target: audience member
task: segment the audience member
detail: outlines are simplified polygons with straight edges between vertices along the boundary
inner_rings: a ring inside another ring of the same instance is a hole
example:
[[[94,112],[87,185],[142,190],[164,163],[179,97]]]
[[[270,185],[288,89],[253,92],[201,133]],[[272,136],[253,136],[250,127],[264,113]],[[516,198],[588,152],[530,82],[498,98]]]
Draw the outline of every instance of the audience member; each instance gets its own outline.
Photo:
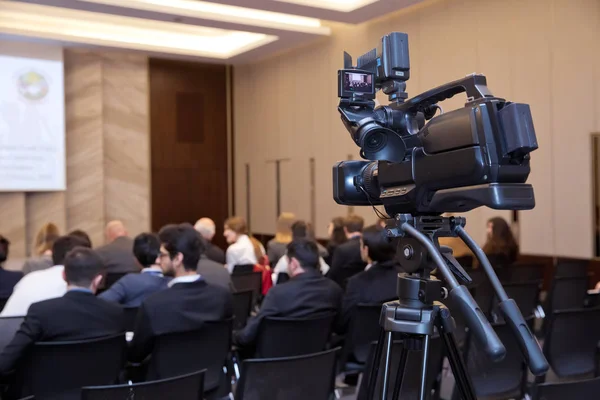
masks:
[[[324,278],[318,270],[319,260],[318,249],[314,241],[306,239],[298,239],[292,241],[288,246],[287,250],[289,282],[284,285],[279,285],[272,288],[266,296],[257,316],[249,320],[247,326],[241,331],[236,333],[234,338],[236,343],[241,346],[252,346],[256,339],[261,321],[267,317],[304,318],[332,312],[339,313],[341,308],[342,292],[338,285],[328,279]]]
[[[129,237],[125,225],[120,221],[116,220],[109,222],[106,226],[105,235],[107,244],[96,249],[97,252],[103,260],[105,267],[107,273],[117,273],[140,272],[133,254],[133,240]]]
[[[278,218],[275,237],[267,243],[267,254],[271,265],[276,265],[280,258],[282,258],[286,251],[288,245],[292,240],[292,226],[296,220],[294,213],[283,212]]]
[[[386,301],[397,299],[396,289],[398,272],[402,272],[396,258],[396,243],[387,237],[383,228],[378,224],[365,228],[361,240],[361,256],[364,261],[370,264],[370,268],[353,276],[348,280],[343,303],[342,322],[342,328],[346,329],[355,309],[358,304],[380,304]]]
[[[88,234],[84,231],[79,229],[75,229],[68,234],[70,236],[75,236],[87,242],[89,248],[93,247],[91,239]]]
[[[201,329],[206,321],[215,321],[230,318],[233,312],[232,305],[233,300],[230,291],[219,286],[208,284],[196,271],[200,255],[204,250],[204,241],[193,228],[183,225],[171,226],[161,229],[159,235],[162,245],[161,250],[168,254],[166,267],[173,270],[175,278],[169,282],[169,289],[157,292],[150,296],[142,302],[136,323],[133,339],[131,344],[129,357],[131,361],[140,362],[152,353],[154,340],[157,336],[175,332],[183,332]]]
[[[223,264],[215,261],[206,256],[206,251],[201,253],[201,255],[197,267],[197,272],[207,283],[222,287],[228,290],[233,290],[233,287],[230,274]],[[204,238],[200,237],[205,244],[209,245]]]
[[[38,270],[26,275],[18,282],[0,315],[1,317],[12,316],[25,316],[29,307],[32,303],[63,296],[67,290],[67,284],[63,278],[65,258],[68,252],[79,246],[83,247],[87,247],[87,243],[79,238],[71,236],[61,236],[54,243],[52,249],[52,258],[54,266],[43,270]]]
[[[67,292],[61,297],[34,303],[29,309],[23,323],[13,339],[0,355],[0,373],[5,373],[14,368],[17,363],[35,342],[51,341],[81,340],[112,335],[124,332],[125,322],[122,308],[99,299],[94,295],[102,278],[101,274],[103,266],[102,261],[98,255],[91,249],[82,247],[75,247],[64,258],[64,268],[61,273],[63,279],[67,286]],[[26,277],[33,276],[34,272]],[[53,250],[53,256],[57,253]],[[59,243],[61,238],[54,244]]]
[[[0,299],[8,299],[12,293],[14,287],[19,281],[23,277],[23,273],[19,271],[8,271],[3,268],[3,264],[8,258],[10,242],[0,234]]]
[[[361,256],[360,243],[361,234],[364,224],[364,219],[357,215],[351,215],[346,218],[344,222],[344,231],[348,241],[338,246],[335,250],[329,272],[328,277],[336,282],[344,289],[347,279],[358,273],[363,271],[366,265]]]
[[[134,255],[142,269],[141,273],[132,273],[125,275],[99,296],[105,300],[118,303],[126,307],[139,307],[144,299],[153,293],[166,288],[169,280],[164,277],[163,270],[168,269],[168,254],[165,250],[161,252],[161,244],[157,235],[150,233],[142,233],[135,237],[133,247],[133,251]],[[223,272],[228,275],[226,271]]]
[[[497,267],[509,265],[515,262],[518,256],[519,251],[518,246],[515,240],[510,227],[506,221],[503,218],[497,217],[487,221],[487,239],[482,249],[491,262],[492,266]]]
[[[225,258],[225,252],[220,248],[212,243],[216,230],[215,224],[213,220],[209,218],[200,218],[196,223],[194,227],[201,235],[205,239],[207,243],[207,248],[205,253],[203,256],[219,264],[224,265],[226,261]]]
[[[328,233],[329,241],[326,249],[328,253],[327,257],[325,257],[325,261],[328,265],[332,265],[333,254],[338,246],[344,243],[348,240],[346,234],[344,230],[344,217],[335,217],[330,223],[328,229]]]
[[[226,265],[229,272],[232,273],[235,265],[257,265],[261,257],[265,252],[263,246],[252,241],[248,234],[246,221],[241,217],[234,216],[226,220],[224,226],[224,236],[230,245],[226,252]]]
[[[46,269],[53,266],[52,257],[52,248],[54,243],[60,236],[58,228],[55,224],[50,222],[45,224],[37,233],[33,244],[33,257],[27,260],[22,267],[22,272],[25,274],[35,271]]]
[[[296,221],[291,227],[293,240],[301,239],[315,240],[310,230],[310,225],[303,221]],[[272,276],[272,282],[277,283],[280,273],[287,273],[288,267],[288,257],[281,257],[274,268]],[[319,251],[319,269],[322,274],[327,274],[330,268],[326,263],[323,257],[327,255],[327,250],[317,242],[315,242]]]

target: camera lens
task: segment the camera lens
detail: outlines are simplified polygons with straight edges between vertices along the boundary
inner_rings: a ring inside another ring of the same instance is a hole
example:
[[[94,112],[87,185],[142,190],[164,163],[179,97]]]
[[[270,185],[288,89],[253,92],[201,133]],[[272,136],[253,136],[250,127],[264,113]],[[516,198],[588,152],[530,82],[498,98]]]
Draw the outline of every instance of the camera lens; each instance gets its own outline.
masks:
[[[387,135],[380,131],[376,131],[369,133],[365,139],[364,144],[364,150],[367,152],[376,152],[382,149],[386,145],[387,139]]]

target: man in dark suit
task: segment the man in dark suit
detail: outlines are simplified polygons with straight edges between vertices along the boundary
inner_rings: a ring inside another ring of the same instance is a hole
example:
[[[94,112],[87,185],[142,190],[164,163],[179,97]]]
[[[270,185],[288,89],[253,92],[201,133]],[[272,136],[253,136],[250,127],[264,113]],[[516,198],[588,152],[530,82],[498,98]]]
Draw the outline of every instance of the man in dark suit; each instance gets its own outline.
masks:
[[[214,236],[216,231],[216,227],[214,221],[209,218],[200,218],[196,223],[194,227],[202,236],[206,240],[207,244],[205,254],[207,258],[217,263],[224,265],[226,262],[225,256],[225,252],[220,248],[212,243],[212,240]]]
[[[0,355],[0,374],[5,373],[14,368],[19,360],[35,342],[82,340],[112,335],[124,332],[125,322],[122,308],[95,297],[95,293],[102,278],[101,273],[103,267],[101,258],[91,249],[80,247],[76,247],[65,257],[63,277],[67,283],[67,293],[61,297],[34,303],[30,306],[24,321],[11,342]]]
[[[20,271],[10,271],[3,269],[2,264],[8,259],[9,248],[10,242],[0,234],[0,300],[4,300],[8,299],[11,295],[14,287],[19,281],[23,277],[23,273]],[[4,305],[0,306],[0,311],[3,306]]]
[[[396,287],[397,283],[397,274],[401,271],[396,259],[396,246],[385,234],[384,229],[379,225],[374,225],[366,228],[363,232],[361,240],[361,254],[364,261],[371,265],[368,269],[351,277],[348,281],[344,298],[341,322],[341,330],[346,330],[355,309],[358,304],[378,304],[397,299]]]
[[[206,321],[216,321],[230,318],[233,313],[233,299],[230,291],[219,286],[208,284],[196,271],[200,255],[203,251],[204,242],[198,233],[188,224],[166,226],[158,233],[162,244],[161,249],[175,277],[169,284],[169,289],[154,293],[142,302],[134,331],[134,336],[130,347],[129,360],[139,363],[152,353],[155,338],[161,335],[174,332],[183,332],[201,329]]]
[[[338,314],[341,309],[342,291],[336,283],[322,276],[319,270],[319,251],[314,241],[306,239],[295,239],[287,246],[288,268],[288,273],[290,280],[284,284],[274,286],[267,294],[257,316],[249,320],[247,326],[241,331],[236,333],[234,340],[239,346],[252,346],[256,339],[261,321],[267,317],[305,318],[333,312]]]
[[[169,279],[164,277],[163,267],[167,268],[168,253],[161,253],[161,244],[157,235],[150,233],[141,233],[134,239],[133,252],[139,264],[143,269],[140,273],[131,273],[126,275],[113,284],[109,289],[102,293],[99,297],[105,300],[118,303],[126,307],[139,307],[144,299],[153,293],[167,288]]]
[[[129,237],[126,229],[121,221],[112,221],[107,224],[105,233],[107,244],[96,249],[97,252],[104,262],[106,273],[120,273],[139,272],[139,268],[136,262],[133,252],[133,240]]]
[[[361,234],[364,224],[364,219],[356,215],[352,215],[345,218],[344,224],[344,228],[348,241],[338,246],[333,255],[332,264],[327,276],[336,282],[343,288],[345,288],[347,280],[354,275],[363,271],[367,264],[362,260],[360,248],[360,242]]]
[[[214,261],[211,259],[205,253],[201,255],[197,268],[197,272],[207,283],[219,286],[232,291],[233,287],[231,280],[231,277],[225,265]]]

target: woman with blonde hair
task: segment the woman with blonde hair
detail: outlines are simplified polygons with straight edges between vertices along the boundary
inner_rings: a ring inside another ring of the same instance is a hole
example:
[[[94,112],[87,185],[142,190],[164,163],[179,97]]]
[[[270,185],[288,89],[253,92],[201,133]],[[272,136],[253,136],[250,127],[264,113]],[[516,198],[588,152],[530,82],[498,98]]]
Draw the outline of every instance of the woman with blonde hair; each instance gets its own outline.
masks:
[[[26,261],[22,269],[23,273],[27,274],[34,271],[46,269],[53,266],[52,257],[52,248],[56,239],[58,239],[60,235],[58,227],[54,223],[50,222],[43,225],[36,235],[32,246],[33,250],[33,257]]]
[[[292,226],[296,220],[294,213],[284,212],[279,217],[277,223],[277,230],[274,238],[267,243],[267,254],[271,265],[276,265],[279,260],[286,252],[287,246],[292,240]]]

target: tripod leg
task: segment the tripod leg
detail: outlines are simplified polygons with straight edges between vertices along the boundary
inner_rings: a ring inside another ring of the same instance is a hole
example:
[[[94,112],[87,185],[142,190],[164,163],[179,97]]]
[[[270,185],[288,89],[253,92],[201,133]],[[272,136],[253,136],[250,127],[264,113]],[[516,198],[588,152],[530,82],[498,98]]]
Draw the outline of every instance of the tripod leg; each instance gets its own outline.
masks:
[[[385,331],[381,327],[379,336],[376,347],[376,350],[372,361],[372,365],[369,377],[368,386],[368,399],[373,399],[374,397],[376,384],[378,376],[380,364],[381,356],[385,339]]]
[[[386,333],[387,338],[386,339],[386,353],[384,371],[382,393],[381,400],[387,400],[387,395],[389,383],[389,371],[391,363],[391,351],[393,338],[392,337],[392,331]]]
[[[425,400],[427,396],[426,395],[427,370],[427,365],[430,346],[430,336],[426,335],[424,339],[424,345],[422,357],[421,381],[419,400]]]
[[[459,353],[454,337],[452,333],[445,333],[441,335],[448,354],[448,358],[460,393],[463,400],[477,400],[473,385],[469,376],[466,370],[466,367]]]
[[[403,343],[398,366],[398,370],[397,368],[394,387],[394,391],[391,400],[395,400],[399,399],[400,391],[402,386],[404,374],[405,369],[408,356],[408,351],[405,345]]]

